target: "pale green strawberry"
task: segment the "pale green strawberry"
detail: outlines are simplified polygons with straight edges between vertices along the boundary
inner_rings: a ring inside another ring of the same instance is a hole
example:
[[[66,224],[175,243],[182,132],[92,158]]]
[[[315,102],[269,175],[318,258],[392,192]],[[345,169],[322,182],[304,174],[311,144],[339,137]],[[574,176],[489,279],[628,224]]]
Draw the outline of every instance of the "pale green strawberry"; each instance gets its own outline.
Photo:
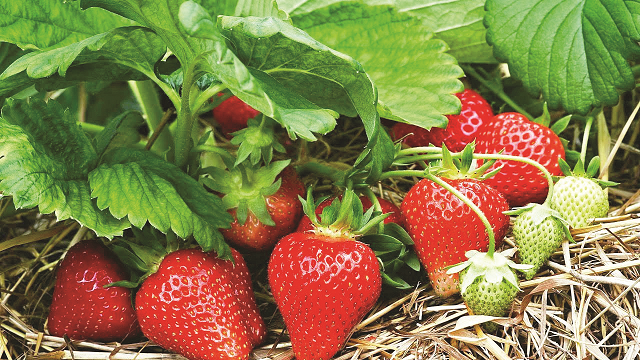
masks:
[[[500,253],[496,252],[491,256],[487,253],[480,252],[473,250],[466,253],[468,260],[449,269],[446,273],[455,273],[460,272],[460,290],[462,297],[469,308],[475,315],[485,315],[499,317],[506,316],[519,290],[518,281],[515,270],[523,271],[531,268],[530,265],[517,264],[507,258],[514,254],[515,249],[511,248]],[[487,323],[486,329],[492,330],[496,328]]]
[[[531,279],[537,272],[541,266],[545,264],[550,256],[560,245],[565,238],[571,238],[567,222],[561,218],[560,214],[546,205],[535,204],[506,213],[509,215],[518,215],[513,224],[512,232],[517,246],[519,250],[519,255],[520,263],[533,265],[531,269],[523,271],[527,280]]]
[[[550,204],[551,208],[559,212],[560,216],[569,222],[571,227],[576,228],[582,228],[587,226],[595,218],[605,217],[608,213],[609,207],[608,197],[606,192],[603,187],[615,185],[616,183],[603,181],[592,178],[599,166],[599,160],[596,156],[590,163],[586,172],[585,172],[583,163],[579,160],[572,172],[566,163],[560,162],[561,167],[567,176],[561,179],[555,184]]]

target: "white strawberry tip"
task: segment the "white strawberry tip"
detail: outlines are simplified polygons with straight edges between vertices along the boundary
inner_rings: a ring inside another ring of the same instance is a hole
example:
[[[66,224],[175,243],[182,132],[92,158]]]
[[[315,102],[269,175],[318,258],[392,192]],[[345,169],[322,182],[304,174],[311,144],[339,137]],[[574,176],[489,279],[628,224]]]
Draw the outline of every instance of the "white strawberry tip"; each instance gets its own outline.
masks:
[[[468,269],[465,274],[460,276],[460,288],[461,294],[464,294],[469,286],[479,277],[484,277],[487,282],[494,283],[499,283],[505,280],[512,285],[519,289],[518,280],[514,270],[525,271],[533,267],[532,265],[518,264],[509,259],[514,255],[517,249],[511,248],[501,252],[495,252],[492,257],[487,253],[481,252],[474,250],[469,251],[465,254],[468,258],[468,260],[452,267],[447,270],[447,274],[453,274],[461,272],[463,270]]]

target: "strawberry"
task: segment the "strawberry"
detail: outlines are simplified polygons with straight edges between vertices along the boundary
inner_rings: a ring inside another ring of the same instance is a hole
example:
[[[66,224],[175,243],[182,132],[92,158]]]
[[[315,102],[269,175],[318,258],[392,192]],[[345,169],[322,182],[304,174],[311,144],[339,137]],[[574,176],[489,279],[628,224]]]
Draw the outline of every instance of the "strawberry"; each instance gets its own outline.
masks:
[[[564,159],[565,153],[561,140],[555,133],[545,126],[528,120],[523,114],[510,112],[496,115],[493,120],[484,125],[477,133],[476,142],[476,153],[497,153],[504,150],[503,154],[523,157],[537,161],[553,175],[561,175],[558,159]],[[532,165],[519,162],[498,160],[493,168],[503,167],[493,178],[487,179],[487,183],[502,192],[511,207],[521,206],[531,203],[538,203],[544,201],[548,193],[548,182],[540,171]]]
[[[518,215],[514,222],[512,232],[519,251],[519,255],[520,263],[533,265],[531,269],[523,271],[527,280],[531,279],[537,272],[541,266],[545,264],[553,252],[555,252],[565,238],[572,239],[567,223],[560,215],[557,211],[553,210],[546,204],[534,204],[532,205],[506,213],[510,215]]]
[[[297,360],[327,360],[340,350],[357,324],[375,304],[381,292],[381,281],[380,267],[373,251],[366,245],[356,239],[359,232],[352,229],[351,224],[367,223],[367,217],[362,215],[362,206],[353,192],[347,192],[341,202],[337,200],[327,209],[334,215],[322,217],[323,224],[329,218],[337,220],[330,225],[318,225],[316,231],[290,234],[279,241],[272,253],[268,266],[268,279],[275,301],[279,308],[289,332],[294,353]],[[307,213],[316,221],[312,201],[306,201]],[[341,211],[334,210],[342,206]]]
[[[79,242],[70,249],[58,268],[56,281],[48,321],[49,332],[56,337],[66,335],[73,339],[86,339],[98,341],[122,341],[127,338],[134,338],[140,336],[140,330],[132,303],[131,290],[121,287],[111,287],[105,288],[104,286],[127,278],[127,274],[121,264],[107,248],[100,241],[91,240]]]
[[[451,274],[460,273],[460,291],[464,301],[473,314],[500,317],[506,315],[510,308],[519,290],[518,280],[514,270],[521,270],[530,269],[530,265],[516,264],[507,258],[512,256],[516,249],[511,248],[500,253],[487,253],[475,251],[469,251],[466,255],[468,260],[451,268],[447,272]],[[489,330],[494,330],[495,326],[488,325],[484,327]]]
[[[205,185],[222,194],[223,202],[234,219],[229,229],[221,229],[222,234],[228,242],[237,247],[252,251],[263,251],[271,249],[280,238],[294,231],[303,214],[302,204],[297,199],[305,194],[305,188],[294,169],[287,166],[290,161],[279,161],[258,169],[241,164],[226,172],[220,169],[212,169],[213,173],[211,178],[204,181]]]
[[[422,179],[411,188],[402,202],[401,209],[406,227],[415,244],[415,249],[421,262],[425,268],[436,293],[444,298],[457,292],[458,276],[446,274],[446,267],[463,261],[465,252],[471,250],[488,250],[488,237],[481,221],[470,208],[454,195],[429,179]],[[509,217],[502,213],[509,209],[506,201],[498,191],[476,179],[441,179],[467,197],[483,211],[491,223],[499,245],[509,226]]]
[[[444,144],[452,151],[457,152],[462,151],[465,146],[473,141],[479,128],[484,124],[492,120],[493,116],[493,112],[491,107],[483,97],[473,90],[467,89],[462,92],[455,95],[461,100],[461,110],[459,115],[447,115],[449,121],[446,129],[434,127],[429,130],[413,125],[404,123],[397,123],[392,128],[392,137],[396,140],[403,138],[403,142],[410,147],[416,147],[427,146],[430,144],[437,146]]]
[[[247,127],[248,120],[256,117],[260,112],[254,109],[245,103],[236,96],[231,96],[213,109],[213,115],[215,119],[220,127],[221,131],[226,137],[230,137],[231,133],[238,131]],[[222,97],[222,92],[217,95]]]
[[[555,184],[553,193],[551,199],[551,207],[567,220],[572,227],[577,228],[581,228],[587,226],[595,218],[605,217],[608,213],[609,207],[608,197],[604,187],[616,185],[616,183],[599,180],[593,178],[599,167],[599,157],[594,157],[590,163],[585,173],[583,161],[579,160],[572,172],[566,162],[562,161],[560,165],[567,176],[563,177]]]
[[[233,261],[220,259],[213,253],[206,253],[199,249],[182,249],[171,253],[162,260],[156,272],[145,279],[136,295],[136,311],[144,335],[162,347],[176,352],[190,359],[216,360],[231,359],[248,359],[253,347],[262,342],[266,334],[266,328],[257,308],[251,287],[251,281],[247,266],[242,257],[236,250],[231,249]]]
[[[385,224],[392,223],[398,224],[402,226],[403,221],[401,216],[400,209],[395,204],[388,200],[382,198],[378,198],[383,214],[390,214],[387,218],[383,219]],[[314,227],[308,216],[303,215],[295,232],[305,232],[313,229]],[[334,198],[329,198],[320,203],[316,208],[316,215],[320,215],[322,213],[323,209],[330,205]],[[363,195],[359,197],[365,210],[370,208],[373,205],[368,197]]]
[[[482,219],[475,211],[458,196],[465,197],[485,215],[493,230],[497,245],[501,242],[509,226],[509,217],[502,213],[509,209],[506,200],[498,191],[486,184],[486,180],[480,181],[493,173],[484,175],[484,170],[492,165],[491,161],[478,169],[473,167],[473,145],[469,144],[464,150],[460,159],[453,159],[446,146],[442,148],[442,164],[435,170],[430,168],[423,174],[426,178],[421,180],[413,186],[406,195],[401,205],[401,211],[407,231],[415,243],[415,250],[428,275],[436,294],[442,297],[450,296],[458,291],[458,274],[446,274],[446,267],[457,264],[464,260],[464,254],[470,250],[487,250],[490,238]]]

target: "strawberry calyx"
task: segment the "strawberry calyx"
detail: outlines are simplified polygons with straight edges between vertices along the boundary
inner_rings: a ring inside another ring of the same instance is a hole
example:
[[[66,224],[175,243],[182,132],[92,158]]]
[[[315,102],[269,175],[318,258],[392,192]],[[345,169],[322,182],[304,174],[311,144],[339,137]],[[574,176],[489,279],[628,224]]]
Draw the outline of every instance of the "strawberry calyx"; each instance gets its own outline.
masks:
[[[540,204],[531,203],[523,207],[515,208],[509,211],[504,212],[504,214],[512,216],[519,216],[525,213],[529,212],[534,225],[538,226],[545,220],[548,218],[552,218],[558,221],[562,226],[566,238],[575,243],[570,231],[570,225],[568,221],[562,217],[562,215],[556,210],[551,208],[548,203]]]
[[[265,166],[259,167],[243,162],[236,166],[232,163],[227,163],[229,158],[223,158],[227,164],[228,170],[212,167],[203,171],[211,176],[200,179],[205,186],[222,195],[222,202],[227,210],[236,208],[237,219],[239,224],[245,224],[250,211],[261,223],[270,226],[276,226],[267,209],[266,198],[276,193],[280,188],[282,180],[278,177],[285,168],[290,164],[290,160],[284,160],[272,162]]]
[[[559,158],[559,164],[560,168],[565,176],[568,177],[570,176],[587,178],[593,181],[599,185],[603,188],[615,186],[619,185],[619,183],[611,181],[604,180],[596,178],[596,174],[598,173],[600,166],[600,160],[599,156],[594,156],[590,161],[588,165],[586,171],[582,159],[578,159],[578,160],[573,169],[572,169],[564,159]],[[562,177],[554,177],[555,182]]]
[[[330,205],[324,208],[319,219],[315,212],[316,207],[327,198],[324,198],[314,201],[312,191],[314,190],[310,187],[307,194],[307,199],[300,198],[305,213],[309,218],[314,227],[313,232],[338,239],[349,239],[353,240],[368,233],[386,218],[389,214],[374,214],[374,205],[365,212],[361,201],[354,191],[349,188],[345,190],[341,198],[339,197],[334,198]]]
[[[314,201],[311,188],[308,189],[307,199],[300,198],[305,212],[311,221],[314,229],[310,231],[323,236],[324,241],[336,242],[357,240],[368,245],[374,252],[381,267],[382,280],[384,284],[400,289],[408,289],[412,287],[400,274],[406,266],[415,272],[419,272],[421,268],[420,262],[416,254],[412,249],[414,242],[405,230],[399,225],[395,223],[384,224],[384,219],[391,214],[382,214],[379,202],[370,189],[364,191],[371,199],[373,205],[365,211],[359,197],[349,186],[344,192],[342,196],[335,197],[329,205],[323,208],[319,218],[316,214],[316,207],[328,198],[323,197]]]
[[[460,273],[460,291],[463,296],[468,288],[477,278],[482,277],[489,283],[497,284],[505,280],[514,287],[519,289],[519,283],[516,275],[515,270],[524,271],[532,268],[532,265],[518,264],[509,259],[515,254],[516,248],[512,248],[499,252],[494,252],[493,255],[475,250],[464,253],[468,260],[462,263],[452,266],[447,270],[447,274],[451,274]],[[468,270],[462,274],[461,272],[466,269]]]
[[[106,286],[119,286],[129,288],[136,288],[149,276],[157,272],[162,261],[166,256],[178,250],[181,246],[176,235],[170,232],[165,235],[159,231],[149,226],[142,229],[131,228],[134,235],[133,238],[125,237],[115,239],[111,244],[111,249],[130,272],[130,280],[119,281]],[[228,252],[228,257],[231,257],[230,248]],[[222,259],[226,254],[220,254]]]
[[[450,179],[475,179],[484,180],[489,178],[499,172],[501,168],[495,169],[487,174],[486,171],[493,166],[496,161],[495,159],[484,162],[481,166],[477,167],[474,158],[475,141],[465,146],[465,147],[459,156],[454,157],[445,145],[442,146],[442,160],[434,167],[431,169],[437,169],[436,173],[438,176]]]
[[[259,115],[258,117],[248,120],[247,127],[238,131],[231,133],[232,136],[231,143],[239,146],[237,153],[237,157],[234,166],[236,166],[248,159],[252,165],[257,165],[262,159],[266,165],[272,162],[274,150],[280,153],[285,153],[286,149],[278,140],[274,128],[275,121],[264,115]]]

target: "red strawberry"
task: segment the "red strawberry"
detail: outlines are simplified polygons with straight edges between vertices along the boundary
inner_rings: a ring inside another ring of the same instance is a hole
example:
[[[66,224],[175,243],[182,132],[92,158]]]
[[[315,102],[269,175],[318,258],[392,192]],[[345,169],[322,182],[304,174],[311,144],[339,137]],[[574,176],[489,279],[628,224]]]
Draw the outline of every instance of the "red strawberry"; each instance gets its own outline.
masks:
[[[493,120],[481,128],[477,135],[476,153],[497,153],[504,149],[503,154],[508,155],[520,156],[534,160],[544,166],[554,176],[563,174],[557,160],[566,158],[564,148],[559,137],[547,127],[528,120],[524,115],[512,112],[496,115]],[[523,206],[529,203],[540,203],[546,198],[548,191],[548,182],[540,171],[533,166],[519,162],[498,160],[494,165],[493,169],[504,166],[497,174],[485,181],[489,184],[502,192],[511,207]]]
[[[254,109],[235,96],[232,96],[213,109],[213,116],[219,125],[222,132],[225,136],[229,136],[229,134],[247,127],[248,120],[257,116],[260,112]],[[218,94],[220,97],[222,94]]]
[[[249,211],[245,221],[241,225],[237,214],[238,208],[231,208],[228,212],[235,218],[229,229],[221,229],[221,233],[229,242],[235,246],[254,251],[263,251],[272,248],[279,239],[295,230],[303,214],[303,208],[297,196],[305,196],[305,188],[294,169],[290,167],[286,167],[279,176],[281,183],[279,189],[274,193],[264,197],[268,214],[273,221],[273,225],[268,225],[266,219],[262,221],[256,216],[256,212]],[[239,192],[247,197],[248,203],[263,195],[258,185],[252,191],[242,188]]]
[[[354,239],[357,234],[349,229],[351,219],[337,219],[335,224],[329,225],[322,231],[290,234],[279,241],[271,256],[268,267],[269,284],[289,332],[294,352],[298,360],[327,360],[340,350],[357,324],[375,304],[381,292],[381,281],[380,267],[373,251],[366,245]],[[350,193],[349,200],[357,199],[354,193]]]
[[[190,359],[218,360],[229,359],[248,359],[253,347],[262,342],[266,334],[266,327],[259,313],[253,294],[249,272],[241,255],[232,248],[234,262],[219,259],[214,253],[205,253],[199,249],[185,249],[176,251],[166,256],[162,261],[157,272],[146,278],[136,296],[136,310],[144,335],[162,347],[176,352]]]
[[[59,267],[48,320],[49,331],[52,335],[59,336],[66,335],[73,339],[88,339],[98,341],[122,341],[126,338],[132,338],[140,335],[140,330],[132,303],[131,290],[121,287],[103,287],[108,284],[127,279],[127,274],[120,263],[114,256],[100,241],[81,241],[70,249]]]
[[[422,179],[411,188],[404,199],[401,208],[406,227],[415,244],[415,249],[421,262],[426,269],[436,294],[445,297],[458,292],[458,274],[446,274],[446,267],[465,261],[465,253],[470,250],[487,251],[489,243],[488,235],[482,222],[472,209],[453,194],[429,179]],[[482,210],[492,226],[495,233],[496,247],[500,244],[509,226],[509,217],[502,213],[508,209],[507,202],[498,191],[478,180],[477,179],[441,179],[467,197]]]
[[[407,135],[402,142],[411,147],[427,146],[431,144],[438,146],[445,144],[451,151],[456,152],[462,151],[465,146],[473,141],[479,128],[484,124],[492,120],[493,114],[492,108],[483,97],[471,89],[467,89],[460,93],[455,94],[460,99],[462,104],[460,115],[448,115],[449,122],[446,128],[440,128],[434,127],[429,130],[405,123],[398,123],[393,126],[392,131],[392,136],[395,140],[400,139]]]
[[[392,202],[382,198],[378,198],[383,214],[391,213],[384,221],[385,224],[392,223],[398,224],[402,226],[403,222],[399,208]],[[305,232],[313,229],[314,227],[308,216],[304,215],[300,221],[298,226],[295,232]],[[329,198],[320,203],[317,207],[315,213],[320,216],[324,208],[330,205],[334,198]],[[360,197],[364,210],[366,210],[373,206],[368,197],[364,195]]]

